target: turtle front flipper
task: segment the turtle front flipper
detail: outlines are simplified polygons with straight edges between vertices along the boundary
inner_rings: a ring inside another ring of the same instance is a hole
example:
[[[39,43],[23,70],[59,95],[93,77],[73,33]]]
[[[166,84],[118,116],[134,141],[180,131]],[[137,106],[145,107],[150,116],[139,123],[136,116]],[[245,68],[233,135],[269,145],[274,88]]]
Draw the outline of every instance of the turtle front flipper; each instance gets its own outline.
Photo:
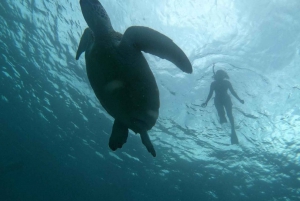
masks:
[[[90,44],[92,44],[93,40],[93,33],[91,29],[90,28],[86,28],[81,38],[77,51],[76,56],[76,60],[78,60],[81,54],[86,51]]]
[[[148,135],[147,131],[143,132],[140,133],[140,134],[142,142],[146,147],[149,153],[152,153],[150,154],[154,157],[156,157],[156,152],[154,148]]]
[[[109,147],[114,151],[119,148],[122,148],[123,144],[125,144],[127,140],[128,136],[128,128],[119,121],[115,119],[111,135],[109,141]]]
[[[124,34],[122,40],[120,44],[120,48],[125,47],[128,45],[132,46],[141,51],[152,54],[164,59],[168,60],[174,64],[183,71],[187,73],[192,73],[192,66],[189,60],[185,54],[171,39],[164,35],[154,30],[147,27],[137,26],[132,26],[127,29]]]

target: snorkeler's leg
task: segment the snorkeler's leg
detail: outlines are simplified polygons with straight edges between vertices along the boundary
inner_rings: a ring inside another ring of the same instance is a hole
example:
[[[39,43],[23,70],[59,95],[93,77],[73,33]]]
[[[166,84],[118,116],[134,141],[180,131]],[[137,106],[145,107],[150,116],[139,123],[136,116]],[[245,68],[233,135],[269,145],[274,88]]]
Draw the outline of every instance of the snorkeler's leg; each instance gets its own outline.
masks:
[[[232,103],[230,99],[226,102],[225,106],[226,112],[230,122],[231,126],[231,144],[238,144],[239,142],[235,131],[234,124],[234,119],[232,113]]]
[[[227,101],[225,105],[226,112],[230,122],[232,130],[233,128],[234,130],[234,119],[232,113],[232,105],[231,101]]]
[[[225,116],[225,112],[224,107],[222,104],[223,103],[215,98],[214,103],[218,113],[218,115],[220,119],[220,123],[222,124],[227,122],[227,120]]]

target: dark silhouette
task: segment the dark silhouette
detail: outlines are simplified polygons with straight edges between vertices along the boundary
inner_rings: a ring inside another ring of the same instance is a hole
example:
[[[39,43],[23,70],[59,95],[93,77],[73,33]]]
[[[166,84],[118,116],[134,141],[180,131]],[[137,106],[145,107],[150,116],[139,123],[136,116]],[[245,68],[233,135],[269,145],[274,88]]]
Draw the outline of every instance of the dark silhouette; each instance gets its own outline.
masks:
[[[232,103],[230,97],[227,93],[228,88],[229,89],[233,96],[239,100],[242,104],[244,104],[244,100],[240,99],[234,90],[231,84],[227,79],[229,79],[229,78],[228,74],[224,71],[223,70],[219,70],[215,73],[214,71],[214,77],[215,81],[212,82],[210,87],[210,91],[206,100],[201,106],[206,107],[208,102],[211,98],[214,90],[215,94],[214,103],[217,110],[220,121],[221,124],[227,122],[227,120],[225,116],[225,109],[227,114],[227,115],[231,124],[231,144],[238,144],[238,139],[235,131],[234,124],[234,119],[232,113]],[[214,64],[213,67],[214,69]]]

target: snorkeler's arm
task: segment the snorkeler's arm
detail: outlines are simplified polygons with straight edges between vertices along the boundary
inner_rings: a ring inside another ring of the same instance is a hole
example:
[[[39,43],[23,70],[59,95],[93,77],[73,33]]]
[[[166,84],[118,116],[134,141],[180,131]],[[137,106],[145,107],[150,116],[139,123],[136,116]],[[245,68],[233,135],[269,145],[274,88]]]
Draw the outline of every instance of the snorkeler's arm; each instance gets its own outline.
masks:
[[[213,83],[215,82],[211,83],[210,90],[207,98],[205,102],[200,106],[205,107],[206,107],[206,106],[208,102],[211,98],[214,90],[214,84]]]
[[[237,99],[243,104],[244,104],[244,100],[240,99],[236,92],[234,90],[230,82],[228,80],[228,87],[233,96]]]

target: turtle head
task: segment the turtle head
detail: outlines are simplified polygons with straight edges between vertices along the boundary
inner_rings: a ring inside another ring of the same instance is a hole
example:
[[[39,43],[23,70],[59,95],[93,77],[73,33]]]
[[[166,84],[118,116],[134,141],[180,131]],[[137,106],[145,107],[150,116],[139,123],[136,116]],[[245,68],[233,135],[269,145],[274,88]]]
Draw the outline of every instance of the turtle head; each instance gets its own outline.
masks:
[[[105,31],[111,29],[112,29],[111,23],[109,18],[105,10],[101,4],[98,0],[80,0],[80,4],[84,18],[88,25],[90,29],[94,32]]]

